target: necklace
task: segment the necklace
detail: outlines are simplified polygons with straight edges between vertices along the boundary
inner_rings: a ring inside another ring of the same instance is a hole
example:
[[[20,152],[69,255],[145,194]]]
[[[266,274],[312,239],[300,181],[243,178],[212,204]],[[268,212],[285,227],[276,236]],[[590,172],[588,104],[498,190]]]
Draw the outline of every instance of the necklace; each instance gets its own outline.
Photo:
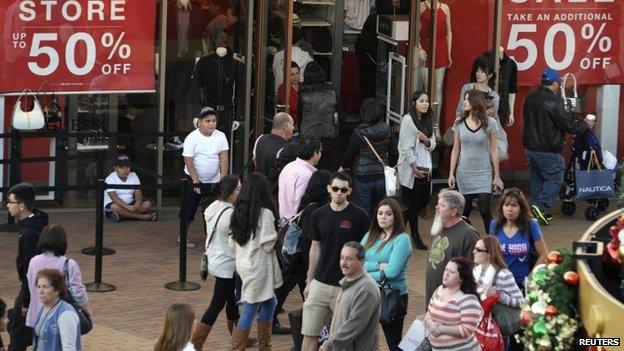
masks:
[[[60,300],[56,301],[54,305],[53,305],[43,314],[42,315],[41,319],[42,321],[39,327],[39,329],[37,335],[40,336],[43,332],[44,327],[46,322],[49,315],[55,308],[59,303],[62,300],[58,299]]]

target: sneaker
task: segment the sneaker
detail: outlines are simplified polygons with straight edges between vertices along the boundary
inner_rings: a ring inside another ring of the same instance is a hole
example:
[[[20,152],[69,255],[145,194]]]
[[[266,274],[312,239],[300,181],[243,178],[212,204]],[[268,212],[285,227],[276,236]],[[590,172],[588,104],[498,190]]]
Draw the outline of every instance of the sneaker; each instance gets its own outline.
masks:
[[[542,224],[544,225],[548,225],[548,219],[544,213],[545,211],[541,209],[537,206],[533,204],[531,208],[533,216]]]
[[[174,137],[168,139],[167,146],[168,146],[175,149],[179,149],[183,148],[184,144],[178,136],[174,136]]]
[[[119,214],[115,212],[111,212],[109,216],[110,219],[114,222],[118,222],[120,221],[120,217]]]
[[[552,214],[547,210],[542,210],[542,212],[546,218],[549,222],[553,220],[554,218]]]
[[[191,241],[187,239],[186,244],[186,248],[188,249],[192,249],[197,248],[197,245]],[[176,241],[176,245],[179,246],[180,246],[181,243],[179,239]]]

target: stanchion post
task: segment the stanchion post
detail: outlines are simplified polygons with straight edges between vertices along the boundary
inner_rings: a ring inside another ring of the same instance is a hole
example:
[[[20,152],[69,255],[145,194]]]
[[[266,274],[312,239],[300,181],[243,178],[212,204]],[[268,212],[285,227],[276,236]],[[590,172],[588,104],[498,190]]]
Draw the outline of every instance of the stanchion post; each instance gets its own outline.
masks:
[[[21,139],[20,131],[14,128],[11,129],[10,146],[9,154],[11,162],[8,164],[10,168],[9,175],[9,179],[7,183],[10,187],[20,182],[21,182],[21,157],[20,153],[21,149]],[[19,225],[16,223],[14,218],[7,212],[8,219],[7,223],[1,224],[0,229],[1,232],[19,232]],[[8,191],[4,193],[7,198]]]
[[[105,182],[101,178],[99,170],[101,166],[101,162],[100,151],[98,151],[98,165],[97,163],[98,171],[98,179],[96,199],[96,210],[99,206],[100,210],[96,216],[96,224],[98,219],[103,221],[103,208],[104,194],[105,188],[102,188],[102,191],[100,195],[100,182],[104,183],[105,187]],[[97,256],[97,242],[96,246],[92,246],[84,248],[81,251],[84,255]],[[101,255],[111,255],[115,254],[115,250],[111,248],[104,247],[102,243],[101,251]],[[101,226],[103,229],[103,222]],[[96,242],[97,240],[97,233],[96,235]]]
[[[190,291],[199,289],[200,285],[196,283],[186,281],[186,272],[187,248],[186,246],[188,230],[188,226],[185,215],[186,211],[186,198],[189,185],[187,179],[182,179],[180,186],[180,203],[179,236],[179,281],[171,282],[164,284],[166,289],[178,291]]]
[[[110,284],[102,283],[103,243],[103,210],[104,192],[106,188],[105,180],[99,179],[97,184],[96,203],[96,244],[95,249],[96,253],[95,258],[95,282],[86,284],[87,291],[92,292],[106,292],[116,290],[115,286]]]

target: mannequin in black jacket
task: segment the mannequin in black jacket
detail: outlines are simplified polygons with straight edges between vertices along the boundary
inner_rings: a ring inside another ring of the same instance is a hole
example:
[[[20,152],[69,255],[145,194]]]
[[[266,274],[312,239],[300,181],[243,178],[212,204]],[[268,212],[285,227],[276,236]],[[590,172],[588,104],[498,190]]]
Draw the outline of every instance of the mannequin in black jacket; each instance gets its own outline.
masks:
[[[530,93],[525,100],[523,107],[523,143],[529,163],[530,175],[532,211],[535,218],[546,226],[552,218],[548,210],[556,201],[564,175],[564,161],[561,154],[565,141],[565,133],[577,134],[584,134],[587,130],[587,126],[572,119],[566,111],[563,101],[559,94],[561,79],[559,73],[548,67],[541,75],[541,85],[537,90]]]
[[[215,53],[201,58],[195,66],[194,79],[194,94],[195,110],[199,110],[199,106],[212,106],[218,113],[217,129],[223,131],[229,139],[232,121],[235,114],[235,103],[237,99],[235,95],[241,88],[237,81],[241,78],[242,68],[242,64],[234,58],[232,52],[225,47],[218,47]]]

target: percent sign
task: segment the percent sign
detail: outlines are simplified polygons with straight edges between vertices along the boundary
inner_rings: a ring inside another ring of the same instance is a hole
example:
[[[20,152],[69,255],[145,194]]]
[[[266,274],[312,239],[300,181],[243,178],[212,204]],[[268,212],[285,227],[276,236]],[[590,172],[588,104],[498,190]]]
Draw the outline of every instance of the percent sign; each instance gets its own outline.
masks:
[[[589,53],[595,48],[596,44],[598,44],[598,48],[601,52],[605,53],[609,51],[612,46],[612,41],[610,37],[604,35],[604,30],[606,26],[606,23],[602,23],[597,32],[595,30],[594,25],[590,23],[587,23],[582,26],[581,31],[581,35],[583,39],[587,40],[592,39],[592,40],[586,52]]]
[[[122,41],[125,35],[125,32],[123,32],[118,36],[116,40],[113,34],[109,32],[102,35],[101,40],[102,45],[107,48],[112,48],[109,52],[107,59],[111,60],[116,53],[120,58],[125,59],[129,58],[131,54],[131,47],[127,44],[121,44]]]

